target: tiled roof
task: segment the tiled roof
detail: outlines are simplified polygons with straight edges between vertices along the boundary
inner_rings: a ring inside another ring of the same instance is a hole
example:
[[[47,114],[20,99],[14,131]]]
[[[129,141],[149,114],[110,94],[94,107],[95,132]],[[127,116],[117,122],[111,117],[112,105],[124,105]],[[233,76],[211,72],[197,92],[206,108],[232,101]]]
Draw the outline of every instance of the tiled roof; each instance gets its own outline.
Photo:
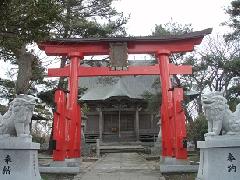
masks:
[[[150,36],[130,37],[120,37],[100,38],[71,38],[63,39],[65,38],[57,39],[59,38],[47,40],[45,43],[54,44],[77,44],[92,43],[97,44],[95,43],[100,43],[107,42],[105,43],[116,42],[155,42],[153,41],[159,42],[174,41],[202,37],[211,33],[212,29],[210,28],[206,29],[205,30],[192,32],[181,35],[177,35],[159,36]]]
[[[79,100],[86,101],[101,100],[105,100],[109,98],[118,96],[131,98],[134,99],[143,99],[142,95],[147,91],[154,93],[156,91],[152,86],[152,85],[158,76],[126,76],[122,77],[112,77],[112,82],[108,81],[108,83],[104,82],[104,79],[98,79],[101,77],[95,78],[81,78],[80,82],[81,86],[81,87],[85,87],[89,89],[87,91]]]

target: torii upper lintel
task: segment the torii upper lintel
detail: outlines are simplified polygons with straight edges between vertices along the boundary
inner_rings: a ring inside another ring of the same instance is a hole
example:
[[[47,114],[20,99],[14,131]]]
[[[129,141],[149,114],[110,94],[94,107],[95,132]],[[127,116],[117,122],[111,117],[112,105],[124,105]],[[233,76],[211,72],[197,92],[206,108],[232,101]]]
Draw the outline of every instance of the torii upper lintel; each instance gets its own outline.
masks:
[[[108,55],[109,51],[110,43],[123,42],[127,43],[128,50],[128,54],[149,54],[162,53],[167,50],[170,53],[187,52],[193,50],[194,46],[200,44],[204,36],[211,33],[212,29],[205,29],[205,30],[193,32],[182,35],[176,35],[160,37],[149,36],[145,37],[124,37],[102,38],[90,38],[84,39],[80,38],[60,39],[53,39],[43,42],[39,43],[39,48],[45,51],[47,55],[52,56],[69,56],[69,53],[74,52],[81,52],[84,56],[91,55]]]

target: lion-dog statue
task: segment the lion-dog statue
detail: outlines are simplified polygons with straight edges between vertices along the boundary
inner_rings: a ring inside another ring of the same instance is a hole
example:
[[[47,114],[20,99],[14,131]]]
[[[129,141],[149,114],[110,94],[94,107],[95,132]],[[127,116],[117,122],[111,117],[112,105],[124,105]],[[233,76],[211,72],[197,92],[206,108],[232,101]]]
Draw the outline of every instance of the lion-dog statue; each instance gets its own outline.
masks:
[[[235,112],[232,112],[227,104],[227,100],[224,98],[222,94],[217,92],[213,92],[202,96],[202,103],[204,112],[206,117],[208,121],[208,133],[205,134],[205,136],[215,136],[220,135],[221,131],[222,131],[223,136],[225,134],[229,135],[240,134],[240,104],[237,105],[236,110]]]
[[[19,95],[11,102],[8,110],[4,115],[0,115],[0,135],[4,135],[21,137],[25,137],[30,136],[30,130],[29,125],[30,125],[33,112],[35,105],[35,99],[32,97],[25,95]]]

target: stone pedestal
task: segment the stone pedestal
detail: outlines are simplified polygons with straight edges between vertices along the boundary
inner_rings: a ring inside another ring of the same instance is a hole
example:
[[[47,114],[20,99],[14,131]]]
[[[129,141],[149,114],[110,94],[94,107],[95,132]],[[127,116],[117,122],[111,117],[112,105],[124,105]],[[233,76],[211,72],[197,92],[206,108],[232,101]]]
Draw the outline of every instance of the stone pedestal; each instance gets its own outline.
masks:
[[[225,135],[223,136],[216,136],[208,137],[203,141],[199,141],[198,144],[198,148],[200,148],[200,163],[198,173],[196,180],[239,180],[240,178],[240,136],[229,135]]]
[[[54,173],[61,174],[59,173],[70,174],[76,174],[80,172],[81,158],[74,158],[70,159],[66,159],[63,161],[53,161],[50,165],[49,167],[40,167],[40,172],[45,173]]]
[[[31,138],[25,137],[0,137],[0,179],[3,180],[37,180],[41,180],[41,179],[38,166],[38,150],[40,149],[40,145],[37,143],[33,143]]]
[[[50,165],[50,167],[80,167],[81,162],[81,158],[73,158],[71,159],[65,159],[65,161],[53,161]]]
[[[165,165],[188,165],[190,164],[189,160],[186,160],[184,159],[185,160],[173,158],[169,157],[165,157],[161,156],[160,160],[160,164]]]
[[[177,159],[169,157],[161,157],[160,162],[160,171],[163,173],[175,173],[192,172],[197,172],[198,168],[198,165],[190,165],[190,164],[189,160],[185,160]]]
[[[151,149],[151,154],[155,156],[160,156],[162,151],[162,144],[161,137],[158,137],[156,141],[155,140],[154,145]]]

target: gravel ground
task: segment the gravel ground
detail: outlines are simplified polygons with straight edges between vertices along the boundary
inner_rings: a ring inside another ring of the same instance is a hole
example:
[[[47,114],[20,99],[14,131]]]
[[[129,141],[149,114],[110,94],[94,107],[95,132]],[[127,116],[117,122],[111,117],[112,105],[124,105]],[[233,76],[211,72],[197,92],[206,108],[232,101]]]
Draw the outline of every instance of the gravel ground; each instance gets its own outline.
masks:
[[[74,176],[75,175],[60,174],[61,175],[57,174],[41,174],[42,180],[73,180]]]
[[[166,179],[167,180],[195,180],[197,173],[178,173],[176,174],[163,174],[163,175]],[[73,180],[75,175],[63,174],[45,174],[43,173],[41,174],[42,180]],[[42,165],[46,166],[50,164],[52,160],[50,159],[48,155],[42,154],[40,154],[39,164]],[[95,163],[95,161],[89,161],[87,160],[82,162],[82,170],[85,172],[89,171],[94,165]],[[194,153],[190,155],[190,160],[197,162],[199,159],[198,153]],[[156,159],[148,161],[148,162],[152,162],[154,164],[158,163]],[[78,174],[77,177],[81,177],[84,173],[80,174]]]
[[[197,173],[180,173],[178,174],[163,174],[163,175],[166,179],[167,180],[195,180],[195,179],[197,175]]]
[[[196,173],[186,173],[180,174],[180,173],[178,174],[163,174],[163,175],[166,179],[167,180],[195,180],[195,179],[197,175]],[[74,178],[74,176],[72,175],[68,175],[60,174],[62,175],[52,174],[41,174],[42,179],[45,180],[73,180]]]

